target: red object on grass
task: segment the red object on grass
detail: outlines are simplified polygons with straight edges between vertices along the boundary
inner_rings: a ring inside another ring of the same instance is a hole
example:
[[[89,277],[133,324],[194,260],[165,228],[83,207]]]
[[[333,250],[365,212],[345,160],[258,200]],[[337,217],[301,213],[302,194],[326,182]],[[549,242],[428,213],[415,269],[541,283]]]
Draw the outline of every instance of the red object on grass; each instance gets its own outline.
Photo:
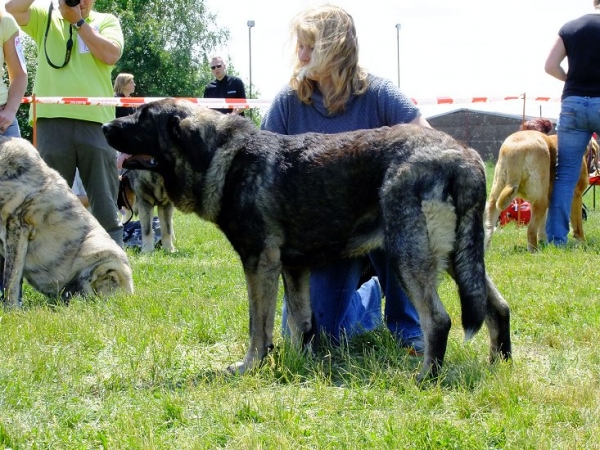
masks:
[[[511,221],[514,221],[521,225],[528,224],[531,218],[530,203],[519,198],[516,198],[506,209],[501,212],[499,220],[502,227]]]

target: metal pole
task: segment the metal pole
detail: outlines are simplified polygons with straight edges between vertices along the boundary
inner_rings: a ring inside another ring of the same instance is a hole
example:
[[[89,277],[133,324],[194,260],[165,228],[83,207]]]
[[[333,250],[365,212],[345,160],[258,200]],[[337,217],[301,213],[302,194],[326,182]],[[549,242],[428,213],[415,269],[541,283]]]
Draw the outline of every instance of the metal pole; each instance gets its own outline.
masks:
[[[248,20],[247,23],[249,34],[249,85],[248,94],[247,98],[252,98],[252,52],[251,35],[251,31],[255,24],[255,20]],[[253,118],[253,113],[252,109],[249,109],[249,116],[252,121]]]
[[[251,30],[255,25],[255,21],[253,20],[248,20],[247,23],[248,28],[249,32],[249,94],[248,98],[252,98],[252,53],[251,34]]]
[[[398,88],[400,88],[400,50],[399,33],[401,28],[401,24],[397,23],[395,26],[397,30],[397,74],[398,80],[397,85],[398,83]]]

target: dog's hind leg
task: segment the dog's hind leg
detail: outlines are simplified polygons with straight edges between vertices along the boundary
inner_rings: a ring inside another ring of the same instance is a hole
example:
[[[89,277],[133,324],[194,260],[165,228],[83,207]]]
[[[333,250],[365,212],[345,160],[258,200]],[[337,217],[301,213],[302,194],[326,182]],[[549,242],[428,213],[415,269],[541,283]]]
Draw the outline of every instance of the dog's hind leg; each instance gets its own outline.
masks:
[[[487,314],[485,320],[490,336],[490,360],[493,362],[499,358],[507,360],[511,357],[510,318],[510,309],[507,303],[494,284],[486,273],[487,295]]]
[[[291,333],[292,342],[296,345],[301,345],[310,351],[311,349],[316,332],[310,301],[310,271],[303,269],[295,269],[283,268],[283,278],[287,297],[288,319],[288,323]]]
[[[174,252],[175,250],[174,243],[175,237],[173,225],[173,217],[174,207],[172,203],[168,203],[164,205],[160,205],[157,207],[159,220],[161,228],[161,245],[164,250],[168,252]]]
[[[443,363],[451,324],[451,320],[443,305],[437,292],[440,274],[446,267],[447,256],[453,247],[456,218],[453,207],[447,203],[423,201],[420,205],[411,205],[405,200],[403,204],[404,210],[401,218],[397,217],[393,224],[386,225],[386,250],[397,271],[396,275],[417,310],[424,336],[425,348],[423,366],[417,378],[421,380],[428,377],[436,377]]]
[[[583,193],[589,184],[588,171],[584,161],[581,168],[579,179],[575,187],[571,208],[570,218],[571,226],[574,238],[580,241],[585,241],[585,234],[583,228],[583,219],[582,215],[583,207]]]
[[[489,248],[490,243],[501,213],[510,203],[514,197],[517,187],[507,185],[505,168],[500,160],[495,171],[492,187],[486,205],[484,221],[485,231],[485,249]]]
[[[532,253],[538,251],[538,242],[546,240],[546,236],[545,227],[548,204],[545,199],[541,199],[530,204],[531,210],[531,217],[527,229],[528,251]]]
[[[273,347],[273,336],[274,320],[279,283],[279,276],[281,272],[280,252],[278,248],[266,248],[257,256],[246,257],[243,261],[249,299],[249,319],[250,342],[248,350],[243,360],[228,367],[229,372],[242,374],[258,365]]]
[[[497,224],[501,211],[496,204],[497,201],[495,197],[491,196],[490,197],[486,207],[485,220],[485,248],[488,249],[494,232],[496,228]]]
[[[425,277],[429,279],[417,280],[418,275],[413,272],[411,279],[406,279],[405,281],[408,294],[416,308],[419,315],[421,327],[423,331],[425,343],[425,348],[423,364],[421,370],[417,376],[419,381],[429,378],[436,378],[443,363],[445,355],[449,333],[451,326],[451,320],[436,290],[437,284],[435,277]],[[419,269],[418,273],[423,273]]]

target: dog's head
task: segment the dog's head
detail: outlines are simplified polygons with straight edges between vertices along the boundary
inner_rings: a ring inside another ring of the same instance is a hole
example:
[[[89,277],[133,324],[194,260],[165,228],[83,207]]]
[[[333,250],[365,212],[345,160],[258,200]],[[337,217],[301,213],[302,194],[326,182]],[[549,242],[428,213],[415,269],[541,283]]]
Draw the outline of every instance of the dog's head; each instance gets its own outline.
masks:
[[[92,274],[90,282],[90,287],[96,295],[103,296],[107,296],[118,291],[123,291],[129,294],[134,294],[133,281],[131,268],[126,264],[120,261],[112,261],[99,265]]]
[[[216,136],[215,127],[223,115],[219,113],[185,100],[169,98],[148,103],[141,106],[134,114],[116,119],[103,125],[102,128],[108,143],[116,150],[133,155],[123,163],[123,168],[153,170],[162,174],[173,167],[179,159],[176,153],[185,153],[186,159],[203,161],[214,146]],[[186,120],[193,117],[195,120]]]
[[[96,295],[102,297],[106,297],[120,291],[130,294],[134,292],[132,272],[130,267],[126,260],[119,258],[113,258],[100,262],[91,268],[77,280],[77,292],[86,295]]]

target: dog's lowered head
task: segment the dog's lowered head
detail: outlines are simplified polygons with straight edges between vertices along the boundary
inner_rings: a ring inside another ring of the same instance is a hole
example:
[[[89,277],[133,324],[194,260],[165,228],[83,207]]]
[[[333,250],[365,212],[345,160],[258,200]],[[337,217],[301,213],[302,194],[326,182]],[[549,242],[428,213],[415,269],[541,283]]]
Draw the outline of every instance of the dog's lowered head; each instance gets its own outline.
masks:
[[[215,139],[216,133],[211,133],[214,127],[204,127],[200,128],[193,125],[196,121],[187,121],[187,117],[201,115],[203,122],[216,125],[225,115],[207,108],[201,108],[189,101],[167,98],[142,105],[134,114],[116,119],[103,125],[102,129],[109,145],[119,151],[133,156],[123,162],[123,168],[152,170],[161,173],[161,169],[171,166],[173,161],[171,149],[173,145],[180,146],[179,151],[185,150],[190,141],[194,142],[194,147],[188,150],[201,156],[202,142],[211,143]],[[170,164],[160,164],[162,159],[167,159]],[[213,145],[205,145],[207,149]],[[140,123],[143,129],[140,133]]]

